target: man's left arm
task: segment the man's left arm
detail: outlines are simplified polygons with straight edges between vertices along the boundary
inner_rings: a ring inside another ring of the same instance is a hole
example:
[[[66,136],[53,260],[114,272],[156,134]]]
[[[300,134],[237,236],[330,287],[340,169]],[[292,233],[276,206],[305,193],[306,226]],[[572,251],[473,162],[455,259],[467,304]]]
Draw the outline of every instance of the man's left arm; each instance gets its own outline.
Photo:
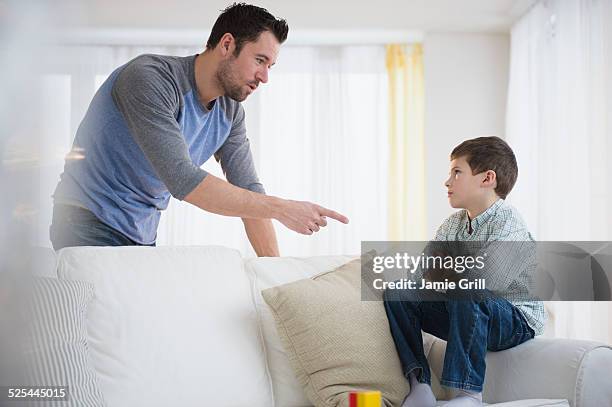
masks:
[[[242,218],[248,238],[258,257],[277,257],[280,255],[275,231],[274,227],[270,219],[254,219]]]
[[[244,107],[238,105],[234,115],[232,128],[227,140],[215,154],[215,159],[220,163],[227,181],[236,186],[255,192],[265,194],[264,188],[257,176],[248,138],[246,136]],[[251,245],[259,257],[266,257],[279,256],[279,250],[275,230],[271,219],[251,219],[243,218],[246,233]]]

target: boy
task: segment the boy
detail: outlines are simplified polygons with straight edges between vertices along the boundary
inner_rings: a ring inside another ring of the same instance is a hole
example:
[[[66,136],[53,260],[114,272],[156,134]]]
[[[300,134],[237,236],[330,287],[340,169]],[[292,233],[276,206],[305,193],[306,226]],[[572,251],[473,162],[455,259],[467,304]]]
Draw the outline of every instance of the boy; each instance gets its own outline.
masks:
[[[494,268],[484,270],[487,284],[495,285],[496,294],[502,293],[503,297],[493,296],[479,300],[458,299],[446,293],[433,293],[440,301],[416,301],[407,290],[387,290],[384,295],[386,312],[404,373],[411,383],[411,390],[402,407],[433,407],[437,403],[430,387],[431,373],[423,349],[421,329],[447,341],[441,384],[452,389],[453,398],[445,405],[449,407],[482,406],[482,389],[485,373],[485,357],[487,350],[497,351],[514,347],[542,333],[545,317],[542,301],[525,301],[524,297],[514,297],[509,293],[525,293],[529,291],[529,282],[524,280],[526,267],[521,262],[501,261]],[[518,170],[514,153],[504,141],[497,137],[481,137],[463,142],[451,152],[450,177],[445,183],[451,207],[463,209],[450,216],[437,231],[435,241],[479,243],[490,249],[498,241],[534,242],[518,211],[504,201],[516,182]],[[503,253],[500,258],[510,258]]]

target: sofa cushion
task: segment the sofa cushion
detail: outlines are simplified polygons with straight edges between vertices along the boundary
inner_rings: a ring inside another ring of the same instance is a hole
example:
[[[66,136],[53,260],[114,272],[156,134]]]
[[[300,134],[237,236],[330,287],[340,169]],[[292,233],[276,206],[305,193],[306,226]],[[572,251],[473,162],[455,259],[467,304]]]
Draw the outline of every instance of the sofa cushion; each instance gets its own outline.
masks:
[[[261,339],[247,279],[239,252],[221,247],[81,247],[63,249],[59,255],[58,277],[62,279],[75,279],[89,281],[95,286],[95,296],[88,311],[88,330],[93,362],[98,373],[105,398],[111,406],[203,406],[252,406],[269,407],[273,405],[270,381],[267,373]]]
[[[379,301],[361,301],[360,292],[361,281],[360,260],[358,259],[335,270],[315,277],[264,290],[262,296],[272,310],[280,337],[299,382],[304,387],[306,395],[315,406],[348,406],[348,392],[356,390],[381,390],[385,406],[399,405],[409,390],[409,385],[403,376],[400,364],[390,332],[383,304]]]
[[[570,405],[577,407],[599,406],[612,399],[612,392],[609,385],[609,366],[612,366],[612,347],[598,342],[559,338],[543,338],[537,337],[513,348],[498,352],[488,352],[486,358],[487,367],[484,385],[483,400],[495,406],[499,403],[508,403],[513,406],[509,400],[520,400],[521,406],[539,399],[554,399],[569,400]],[[442,364],[446,349],[446,342],[436,338],[428,359],[432,368],[432,377],[441,376]],[[553,401],[544,400],[554,405]]]
[[[351,260],[349,256],[317,256],[304,258],[255,258],[247,260],[245,267],[251,280],[254,300],[263,334],[269,371],[271,376],[275,403],[275,407],[302,407],[311,405],[289,362],[277,331],[275,321],[270,309],[263,299],[261,294],[262,290],[311,277],[335,269]]]

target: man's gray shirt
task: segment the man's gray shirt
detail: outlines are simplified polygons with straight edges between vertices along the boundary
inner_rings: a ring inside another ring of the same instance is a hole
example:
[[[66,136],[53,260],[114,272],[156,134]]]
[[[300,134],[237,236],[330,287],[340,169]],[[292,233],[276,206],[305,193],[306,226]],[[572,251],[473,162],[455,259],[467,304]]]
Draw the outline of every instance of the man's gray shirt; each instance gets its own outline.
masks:
[[[195,56],[181,57],[142,55],[114,71],[104,83],[94,97],[75,137],[72,157],[82,155],[82,159],[67,159],[64,170],[54,195],[54,202],[82,206],[93,212],[100,220],[140,244],[154,244],[161,211],[166,209],[171,195],[180,200],[184,199],[208,174],[199,167],[213,155],[220,163],[228,181],[236,186],[260,193],[265,193],[256,173],[245,128],[244,110],[240,103],[224,96],[216,99],[208,109],[199,102],[195,78]]]

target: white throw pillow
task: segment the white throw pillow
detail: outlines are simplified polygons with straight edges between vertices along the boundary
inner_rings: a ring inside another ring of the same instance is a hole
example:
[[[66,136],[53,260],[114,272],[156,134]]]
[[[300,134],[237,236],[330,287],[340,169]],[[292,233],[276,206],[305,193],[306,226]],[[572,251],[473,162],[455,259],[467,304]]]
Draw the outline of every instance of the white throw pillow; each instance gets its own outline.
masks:
[[[306,396],[294,373],[277,332],[273,315],[261,295],[261,290],[312,277],[321,273],[333,270],[349,261],[355,257],[343,256],[322,256],[306,258],[254,258],[246,261],[246,269],[251,279],[253,294],[258,315],[262,328],[266,350],[266,355],[274,392],[275,407],[300,407],[312,405]]]

